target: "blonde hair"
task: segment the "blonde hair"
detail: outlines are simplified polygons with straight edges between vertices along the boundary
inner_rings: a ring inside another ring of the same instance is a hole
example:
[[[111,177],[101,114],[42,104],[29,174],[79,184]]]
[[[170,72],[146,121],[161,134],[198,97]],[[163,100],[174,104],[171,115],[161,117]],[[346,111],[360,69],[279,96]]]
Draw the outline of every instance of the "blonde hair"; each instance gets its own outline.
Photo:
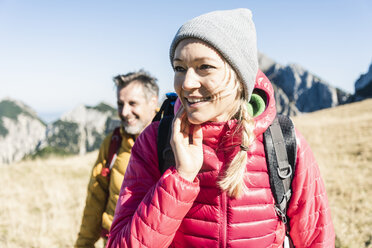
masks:
[[[239,100],[238,109],[234,117],[238,120],[238,124],[235,130],[234,134],[241,135],[241,149],[235,156],[231,162],[228,166],[222,177],[218,182],[219,187],[224,191],[226,191],[229,196],[234,198],[238,198],[243,192],[245,188],[244,177],[246,169],[246,166],[248,159],[247,149],[251,146],[255,139],[254,130],[254,123],[253,118],[249,115],[247,107],[248,107],[248,101],[245,96],[243,87],[244,87],[240,81],[237,77],[235,71],[230,67],[232,73],[235,74],[234,76],[236,83],[240,85],[238,92],[240,96]]]

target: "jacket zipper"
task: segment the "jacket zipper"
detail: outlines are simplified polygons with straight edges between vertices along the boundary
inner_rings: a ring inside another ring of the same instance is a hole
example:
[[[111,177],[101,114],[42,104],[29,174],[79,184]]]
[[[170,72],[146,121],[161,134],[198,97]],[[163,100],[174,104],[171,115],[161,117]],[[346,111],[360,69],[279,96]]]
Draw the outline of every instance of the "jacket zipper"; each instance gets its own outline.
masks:
[[[222,192],[221,197],[221,219],[220,238],[220,246],[221,248],[225,248],[226,246],[226,239],[227,239],[226,235],[227,231],[227,214],[226,209],[227,211],[227,205],[226,192]]]

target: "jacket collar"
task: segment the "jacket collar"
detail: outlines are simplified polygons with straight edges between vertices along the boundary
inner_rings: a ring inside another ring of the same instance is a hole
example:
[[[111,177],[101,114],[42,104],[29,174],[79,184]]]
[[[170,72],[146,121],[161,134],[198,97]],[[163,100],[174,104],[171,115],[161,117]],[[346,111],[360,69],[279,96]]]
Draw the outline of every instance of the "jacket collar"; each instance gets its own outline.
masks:
[[[261,90],[261,92],[264,92],[266,97],[266,105],[265,109],[263,113],[254,118],[255,124],[255,128],[254,133],[255,131],[256,136],[261,135],[269,126],[273,121],[276,115],[276,107],[274,95],[274,91],[271,83],[264,73],[263,72],[259,70],[256,78],[255,89]]]

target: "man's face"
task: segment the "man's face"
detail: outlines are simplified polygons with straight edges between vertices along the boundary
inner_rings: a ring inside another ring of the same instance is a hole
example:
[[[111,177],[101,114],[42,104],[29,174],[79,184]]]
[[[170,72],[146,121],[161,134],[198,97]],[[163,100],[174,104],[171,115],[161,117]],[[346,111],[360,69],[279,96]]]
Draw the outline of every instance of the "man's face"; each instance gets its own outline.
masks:
[[[142,85],[138,81],[134,81],[130,83],[130,84],[123,88],[119,88],[117,91],[117,96],[118,114],[122,122],[122,125],[124,129],[128,134],[135,135],[139,134],[152,120],[154,116],[157,105],[157,97],[155,96],[151,97],[151,99],[147,99]]]

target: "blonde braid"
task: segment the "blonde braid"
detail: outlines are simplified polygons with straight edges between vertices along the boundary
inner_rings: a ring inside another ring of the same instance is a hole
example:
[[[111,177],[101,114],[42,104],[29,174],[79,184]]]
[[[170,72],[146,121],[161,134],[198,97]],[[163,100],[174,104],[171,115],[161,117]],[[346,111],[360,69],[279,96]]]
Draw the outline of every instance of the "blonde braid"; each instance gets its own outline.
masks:
[[[218,183],[221,189],[227,192],[230,197],[237,198],[242,194],[245,187],[244,178],[246,167],[247,162],[248,158],[246,150],[240,150],[233,159],[225,172],[224,176]],[[247,104],[247,100],[241,99],[239,110],[237,114],[237,118],[239,122],[236,131],[242,130],[241,134],[242,137],[241,146],[249,148],[254,141],[255,137],[253,130],[254,130],[254,122],[252,117],[248,113]]]

